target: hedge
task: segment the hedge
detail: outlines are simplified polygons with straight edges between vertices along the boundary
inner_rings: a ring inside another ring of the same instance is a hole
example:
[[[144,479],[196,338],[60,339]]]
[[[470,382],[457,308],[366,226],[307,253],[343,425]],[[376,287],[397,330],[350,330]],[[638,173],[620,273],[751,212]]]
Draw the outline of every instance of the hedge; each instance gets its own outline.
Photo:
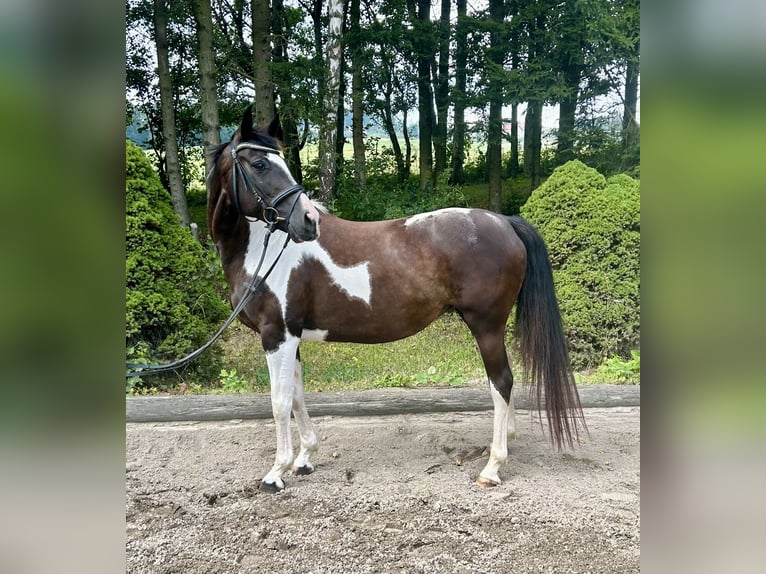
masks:
[[[170,195],[164,188],[144,152],[131,142],[126,142],[126,354],[128,358],[163,362],[183,356],[206,341],[228,315],[228,307],[213,287],[219,279],[220,269],[212,252],[203,248],[182,225],[172,209]],[[193,365],[197,373],[218,374],[220,352],[208,352]]]
[[[577,368],[595,367],[612,355],[630,359],[632,350],[639,348],[640,338],[640,183],[623,173],[607,178],[576,159],[556,169],[547,181],[534,191],[521,210],[521,215],[538,228],[548,245],[573,365]]]

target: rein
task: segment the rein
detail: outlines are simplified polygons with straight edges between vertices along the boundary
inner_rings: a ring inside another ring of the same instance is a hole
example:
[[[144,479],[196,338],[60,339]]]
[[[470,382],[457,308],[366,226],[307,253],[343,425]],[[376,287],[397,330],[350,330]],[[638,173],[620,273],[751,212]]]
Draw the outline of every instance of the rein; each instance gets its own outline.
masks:
[[[249,221],[253,221],[241,211],[238,194],[237,176],[241,175],[247,190],[254,194],[258,202],[263,207],[263,219],[266,223],[268,231],[265,236],[263,247],[257,267],[250,280],[244,284],[245,293],[222,326],[205,344],[187,355],[170,363],[161,365],[155,364],[125,363],[128,369],[136,369],[126,371],[126,379],[143,375],[171,371],[184,366],[192,361],[213,345],[250,301],[256,292],[259,291],[278,263],[290,240],[289,233],[274,261],[262,277],[258,276],[264,261],[271,236],[279,223],[289,219],[304,188],[298,184],[290,186],[272,198],[263,192],[250,177],[236,154],[241,149],[245,148],[279,154],[279,150],[255,144],[244,142],[231,149],[233,161],[232,180],[232,192],[234,205],[239,215]],[[286,218],[279,215],[276,206],[294,193],[295,199]]]

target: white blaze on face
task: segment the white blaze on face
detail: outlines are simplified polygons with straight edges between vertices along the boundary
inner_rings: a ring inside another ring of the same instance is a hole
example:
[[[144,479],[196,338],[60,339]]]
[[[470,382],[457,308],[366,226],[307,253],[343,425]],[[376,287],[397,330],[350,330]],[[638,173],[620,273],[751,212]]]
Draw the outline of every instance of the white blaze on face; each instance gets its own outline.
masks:
[[[293,185],[297,183],[289,169],[284,159],[278,154],[274,153],[275,154],[268,154],[270,162],[273,168],[278,169],[283,172],[290,182]]]
[[[317,208],[305,193],[301,193],[299,200],[300,205],[305,211],[309,219],[317,223],[319,222],[320,218]],[[296,185],[297,183],[289,169],[284,159],[279,154],[273,154],[271,161],[272,167],[281,170],[287,177],[291,185]],[[320,230],[317,225],[317,237],[318,239]]]

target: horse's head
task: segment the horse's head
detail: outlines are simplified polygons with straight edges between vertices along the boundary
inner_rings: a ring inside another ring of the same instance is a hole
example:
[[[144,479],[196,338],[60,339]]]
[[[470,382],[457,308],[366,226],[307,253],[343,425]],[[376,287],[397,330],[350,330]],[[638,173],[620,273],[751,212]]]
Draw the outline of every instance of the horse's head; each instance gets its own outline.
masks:
[[[286,232],[295,242],[310,241],[319,237],[319,212],[293,177],[280,153],[280,149],[275,136],[279,128],[278,119],[273,120],[265,134],[253,128],[252,108],[248,107],[244,114],[241,125],[222,155],[220,164],[222,183],[234,207],[243,217],[260,219],[271,227]]]

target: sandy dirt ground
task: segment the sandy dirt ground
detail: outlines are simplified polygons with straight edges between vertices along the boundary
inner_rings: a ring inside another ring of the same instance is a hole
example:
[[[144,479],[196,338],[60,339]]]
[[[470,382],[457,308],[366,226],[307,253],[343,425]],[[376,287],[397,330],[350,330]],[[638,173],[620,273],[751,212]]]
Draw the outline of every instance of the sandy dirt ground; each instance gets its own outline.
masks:
[[[599,573],[639,572],[640,534],[640,407],[585,409],[590,433],[575,450],[558,452],[551,448],[538,424],[524,411],[517,411],[519,437],[510,443],[509,463],[501,470],[502,485],[485,490],[473,482],[485,463],[492,430],[491,412],[361,417],[321,417],[314,419],[321,441],[314,475],[286,477],[287,490],[275,495],[258,491],[259,480],[272,465],[275,448],[273,422],[264,420],[193,423],[153,423],[126,425],[126,516],[128,573],[229,573],[508,573],[512,572]]]

